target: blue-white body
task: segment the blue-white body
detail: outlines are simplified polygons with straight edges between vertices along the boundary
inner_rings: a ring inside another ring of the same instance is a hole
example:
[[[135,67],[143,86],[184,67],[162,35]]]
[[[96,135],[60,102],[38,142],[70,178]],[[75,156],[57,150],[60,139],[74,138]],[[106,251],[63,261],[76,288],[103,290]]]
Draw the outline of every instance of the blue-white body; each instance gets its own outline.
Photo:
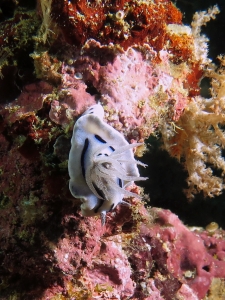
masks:
[[[141,144],[129,144],[122,135],[112,127],[103,121],[104,113],[103,107],[98,103],[88,109],[77,121],[74,126],[73,135],[71,141],[71,148],[69,156],[68,167],[70,179],[69,186],[71,192],[73,196],[82,200],[81,211],[84,216],[88,216],[101,215],[102,223],[105,224],[105,217],[106,213],[116,207],[117,204],[124,203],[123,196],[139,196],[124,189],[135,180],[145,180],[146,178],[139,177],[139,172],[136,164],[143,164],[135,160],[132,149]]]

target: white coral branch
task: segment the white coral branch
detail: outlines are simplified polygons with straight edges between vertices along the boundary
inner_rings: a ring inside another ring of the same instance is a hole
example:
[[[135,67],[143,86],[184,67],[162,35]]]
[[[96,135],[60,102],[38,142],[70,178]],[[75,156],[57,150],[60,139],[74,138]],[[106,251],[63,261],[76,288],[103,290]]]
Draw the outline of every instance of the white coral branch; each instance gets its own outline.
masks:
[[[225,186],[222,178],[225,174],[225,161],[222,155],[222,149],[225,148],[225,133],[223,129],[225,125],[225,87],[224,83],[225,77],[225,72],[223,68],[217,69],[211,64],[207,71],[207,76],[212,78],[212,89],[211,87],[212,99],[206,99],[200,96],[192,99],[177,124],[176,131],[173,131],[171,127],[167,124],[163,125],[161,130],[164,142],[166,148],[172,155],[185,158],[185,166],[189,174],[188,180],[189,188],[186,192],[189,198],[192,198],[195,193],[202,191],[207,196],[212,197],[221,193]],[[216,169],[222,174],[216,176],[213,171]],[[220,57],[222,66],[225,62],[225,58]]]
[[[207,11],[196,12],[193,17],[193,20],[191,24],[193,37],[194,37],[195,52],[195,56],[196,60],[201,62],[203,65],[207,64],[211,61],[208,57],[208,44],[207,44],[209,40],[206,36],[201,34],[201,27],[206,25],[211,19],[215,19],[216,16],[220,11],[217,5],[215,5],[206,12]]]

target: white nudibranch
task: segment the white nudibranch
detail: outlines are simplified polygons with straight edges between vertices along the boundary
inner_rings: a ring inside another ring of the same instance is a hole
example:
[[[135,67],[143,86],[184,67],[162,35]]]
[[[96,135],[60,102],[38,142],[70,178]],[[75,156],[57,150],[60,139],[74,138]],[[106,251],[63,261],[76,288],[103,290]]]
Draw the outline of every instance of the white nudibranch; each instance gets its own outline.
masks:
[[[69,154],[68,169],[70,178],[69,187],[72,195],[76,198],[81,198],[82,202],[81,207],[82,215],[89,216],[101,215],[102,225],[105,224],[106,213],[114,209],[117,204],[130,204],[122,200],[123,198],[131,196],[140,198],[140,196],[125,189],[135,181],[148,179],[144,177],[140,177],[137,165],[146,166],[146,165],[134,159],[133,148],[143,144],[141,143],[129,144],[125,139],[122,134],[117,131],[112,127],[103,121],[104,113],[103,107],[99,103],[92,106],[87,110],[83,114],[75,123],[71,143],[71,149]]]

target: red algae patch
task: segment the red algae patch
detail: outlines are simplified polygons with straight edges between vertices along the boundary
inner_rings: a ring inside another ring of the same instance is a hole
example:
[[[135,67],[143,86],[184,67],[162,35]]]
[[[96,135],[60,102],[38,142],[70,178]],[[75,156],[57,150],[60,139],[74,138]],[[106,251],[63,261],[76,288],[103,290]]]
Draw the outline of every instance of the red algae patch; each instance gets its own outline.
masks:
[[[154,2],[141,1],[116,1],[115,3],[111,1],[93,1],[88,3],[82,0],[76,2],[72,1],[52,0],[51,13],[53,19],[62,31],[67,41],[72,44],[79,46],[83,45],[88,39],[92,38],[104,44],[114,43],[119,45],[126,49],[130,46],[135,44],[139,45],[148,44],[158,51],[162,49],[165,43],[166,33],[166,25],[172,23],[181,24],[182,14],[171,2],[166,0]]]

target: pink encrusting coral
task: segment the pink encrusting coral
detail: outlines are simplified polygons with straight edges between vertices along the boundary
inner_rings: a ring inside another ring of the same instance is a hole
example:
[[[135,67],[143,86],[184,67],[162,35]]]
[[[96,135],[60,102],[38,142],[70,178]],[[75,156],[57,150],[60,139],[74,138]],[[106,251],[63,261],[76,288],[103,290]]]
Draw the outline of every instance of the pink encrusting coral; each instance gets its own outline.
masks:
[[[53,87],[49,84],[46,82],[41,81],[41,82],[35,84],[35,83],[30,84],[24,87],[23,91],[18,98],[14,102],[9,104],[4,107],[1,112],[3,117],[9,122],[11,123],[15,123],[15,121],[20,120],[20,119],[30,115],[33,115],[39,110],[43,107],[43,103],[45,99],[46,96],[52,93]]]
[[[167,211],[159,211],[158,218],[165,224],[164,228],[156,226],[150,233],[154,232],[154,236],[158,237],[162,244],[162,247],[167,254],[166,264],[169,272],[186,284],[195,292],[199,299],[201,299],[205,296],[214,277],[224,278],[225,274],[225,262],[220,255],[224,255],[225,247],[224,249],[225,243],[223,233],[217,235],[217,241],[215,242],[216,237],[209,237],[203,230],[192,232],[182,224],[176,216]],[[170,245],[172,242],[172,248]]]
[[[135,207],[132,211],[126,207],[117,207],[116,212],[112,213],[106,227],[102,227],[99,220],[91,218],[86,219],[78,215],[72,215],[64,218],[63,223],[67,231],[66,236],[61,238],[58,243],[53,249],[55,263],[66,275],[64,284],[68,288],[67,292],[70,297],[82,296],[86,299],[127,299],[191,299],[195,300],[203,299],[210,287],[213,278],[225,278],[225,262],[220,256],[225,254],[225,248],[224,231],[218,229],[211,237],[201,228],[192,231],[182,224],[178,217],[167,210],[155,209],[147,210],[135,199],[138,211]],[[43,299],[48,299],[51,288],[44,293]],[[76,227],[76,232],[72,233],[70,226],[71,221]],[[70,282],[73,278],[77,278],[72,285]]]
[[[50,119],[56,123],[62,125],[65,129],[71,122],[73,123],[75,117],[81,114],[88,107],[96,103],[95,98],[85,91],[87,87],[81,80],[75,78],[75,74],[73,73],[70,75],[66,74],[65,75],[63,71],[63,81],[65,81],[65,84],[59,92],[57,96],[58,100],[53,100],[51,104],[51,109],[49,113]]]
[[[184,88],[183,82],[184,82],[188,71],[177,67],[169,62],[169,54],[162,50],[158,54],[146,45],[141,48],[128,48],[125,52],[120,50],[111,50],[114,57],[112,62],[109,62],[102,66],[99,57],[92,57],[93,50],[98,53],[100,58],[107,49],[94,40],[90,40],[83,46],[82,55],[74,58],[74,66],[63,67],[62,78],[62,89],[60,93],[58,101],[53,101],[50,113],[50,118],[57,123],[63,125],[68,125],[74,117],[82,112],[93,103],[95,97],[88,94],[85,82],[94,87],[97,95],[96,101],[100,101],[104,107],[107,122],[115,128],[131,139],[138,141],[148,137],[169,113],[172,121],[176,121],[187,104],[187,100],[188,90]],[[77,79],[80,74],[81,78]]]

